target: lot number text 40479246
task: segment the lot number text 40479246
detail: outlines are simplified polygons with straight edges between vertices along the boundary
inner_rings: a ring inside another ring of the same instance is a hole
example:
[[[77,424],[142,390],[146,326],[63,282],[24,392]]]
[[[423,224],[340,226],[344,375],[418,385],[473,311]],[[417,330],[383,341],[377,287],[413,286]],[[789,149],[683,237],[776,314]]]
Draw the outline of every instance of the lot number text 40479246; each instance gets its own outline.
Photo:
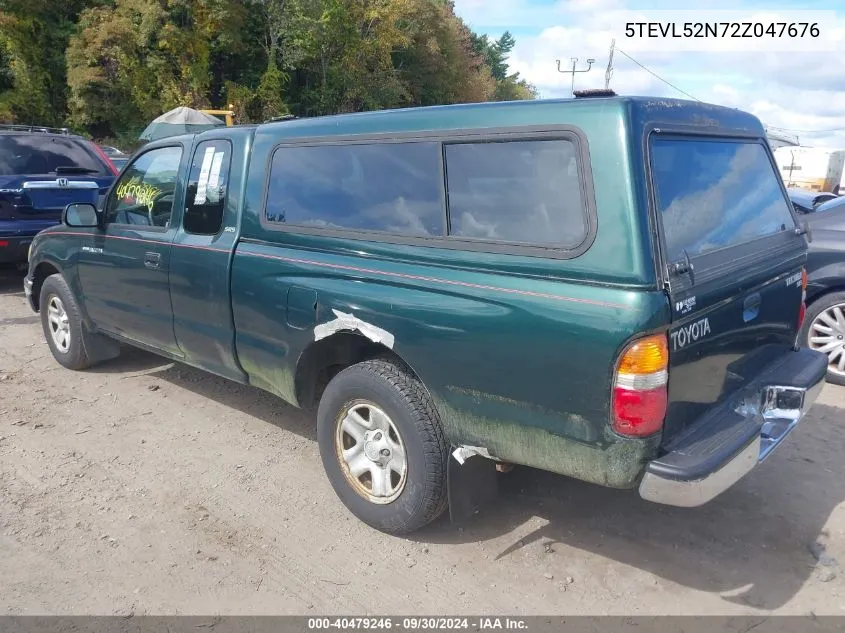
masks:
[[[527,624],[524,620],[517,618],[503,617],[481,617],[477,618],[455,617],[406,617],[400,618],[380,617],[318,618],[308,618],[307,630],[345,630],[352,631],[385,629],[405,631],[450,630],[527,630]]]

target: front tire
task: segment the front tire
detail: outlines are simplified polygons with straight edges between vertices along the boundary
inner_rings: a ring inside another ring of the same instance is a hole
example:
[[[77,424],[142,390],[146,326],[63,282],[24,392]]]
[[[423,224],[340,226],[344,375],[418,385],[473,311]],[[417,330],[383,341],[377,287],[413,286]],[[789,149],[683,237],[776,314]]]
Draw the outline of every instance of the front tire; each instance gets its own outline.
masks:
[[[84,331],[79,306],[64,278],[59,274],[53,274],[44,281],[39,296],[40,316],[45,337],[52,353],[57,362],[71,370],[84,370],[92,364],[86,349],[86,339],[93,336]]]
[[[845,292],[835,292],[823,296],[812,303],[808,308],[800,339],[805,346],[825,353],[828,357],[827,382],[839,385],[845,385]]]
[[[423,386],[410,372],[388,360],[377,359],[360,363],[344,369],[330,381],[320,401],[317,416],[317,435],[322,461],[329,480],[340,499],[355,516],[372,527],[391,534],[405,534],[415,531],[437,518],[447,507],[446,475],[448,447],[437,412]]]

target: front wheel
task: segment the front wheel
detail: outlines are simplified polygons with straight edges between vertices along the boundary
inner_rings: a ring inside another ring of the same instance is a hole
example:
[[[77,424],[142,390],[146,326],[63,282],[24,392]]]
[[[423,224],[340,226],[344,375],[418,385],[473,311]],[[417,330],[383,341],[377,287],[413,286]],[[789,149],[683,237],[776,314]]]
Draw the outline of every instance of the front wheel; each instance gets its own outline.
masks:
[[[808,308],[801,339],[806,347],[825,353],[828,357],[827,381],[839,385],[845,385],[845,292],[837,292],[823,296],[811,304]]]
[[[39,304],[41,320],[44,333],[53,356],[60,364],[69,369],[76,370],[86,369],[97,359],[96,352],[102,336],[87,332],[84,327],[79,306],[67,283],[61,274],[53,274],[44,281],[39,296]]]
[[[420,528],[438,517],[447,507],[446,476],[448,448],[437,412],[424,388],[412,374],[391,361],[378,359],[357,364],[343,370],[330,381],[320,401],[317,415],[319,448],[326,473],[337,495],[352,513],[375,529],[394,534],[408,533]]]

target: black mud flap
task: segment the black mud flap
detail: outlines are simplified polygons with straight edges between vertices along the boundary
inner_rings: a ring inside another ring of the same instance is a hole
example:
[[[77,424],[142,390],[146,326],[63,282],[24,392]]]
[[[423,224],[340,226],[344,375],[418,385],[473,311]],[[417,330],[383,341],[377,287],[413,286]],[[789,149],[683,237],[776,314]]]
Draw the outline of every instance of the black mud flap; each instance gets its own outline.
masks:
[[[87,332],[88,336],[84,337],[85,350],[89,359],[93,363],[98,363],[114,359],[119,356],[121,349],[120,343],[113,339],[101,334],[94,334]]]
[[[450,518],[453,523],[461,523],[472,517],[493,501],[498,495],[498,480],[495,462],[486,458],[475,455],[468,458],[461,465],[454,456],[450,455],[448,462],[447,479]]]

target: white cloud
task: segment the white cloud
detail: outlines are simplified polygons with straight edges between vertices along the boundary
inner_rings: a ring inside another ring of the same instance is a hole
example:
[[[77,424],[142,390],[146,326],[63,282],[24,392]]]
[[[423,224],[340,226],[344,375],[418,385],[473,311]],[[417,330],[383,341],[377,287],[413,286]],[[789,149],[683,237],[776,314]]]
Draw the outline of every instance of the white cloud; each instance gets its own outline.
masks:
[[[845,147],[845,75],[842,71],[842,44],[845,40],[845,14],[840,12],[820,26],[825,35],[840,42],[838,52],[788,52],[762,51],[746,42],[747,50],[716,53],[657,50],[648,41],[624,40],[619,37],[619,25],[631,17],[630,6],[622,0],[577,0],[540,5],[530,0],[456,0],[456,10],[473,28],[497,34],[505,30],[516,31],[517,45],[510,59],[511,68],[536,85],[543,97],[569,97],[571,75],[559,73],[555,62],[559,59],[564,69],[571,67],[570,57],[579,57],[578,69],[586,68],[588,57],[596,60],[590,72],[575,74],[575,88],[602,87],[611,39],[615,36],[619,47],[665,80],[702,100],[752,112],[768,125],[798,130],[818,130],[818,133],[799,132],[802,143]],[[617,51],[610,86],[619,94],[685,97]],[[732,2],[732,8],[741,8],[742,2]]]

